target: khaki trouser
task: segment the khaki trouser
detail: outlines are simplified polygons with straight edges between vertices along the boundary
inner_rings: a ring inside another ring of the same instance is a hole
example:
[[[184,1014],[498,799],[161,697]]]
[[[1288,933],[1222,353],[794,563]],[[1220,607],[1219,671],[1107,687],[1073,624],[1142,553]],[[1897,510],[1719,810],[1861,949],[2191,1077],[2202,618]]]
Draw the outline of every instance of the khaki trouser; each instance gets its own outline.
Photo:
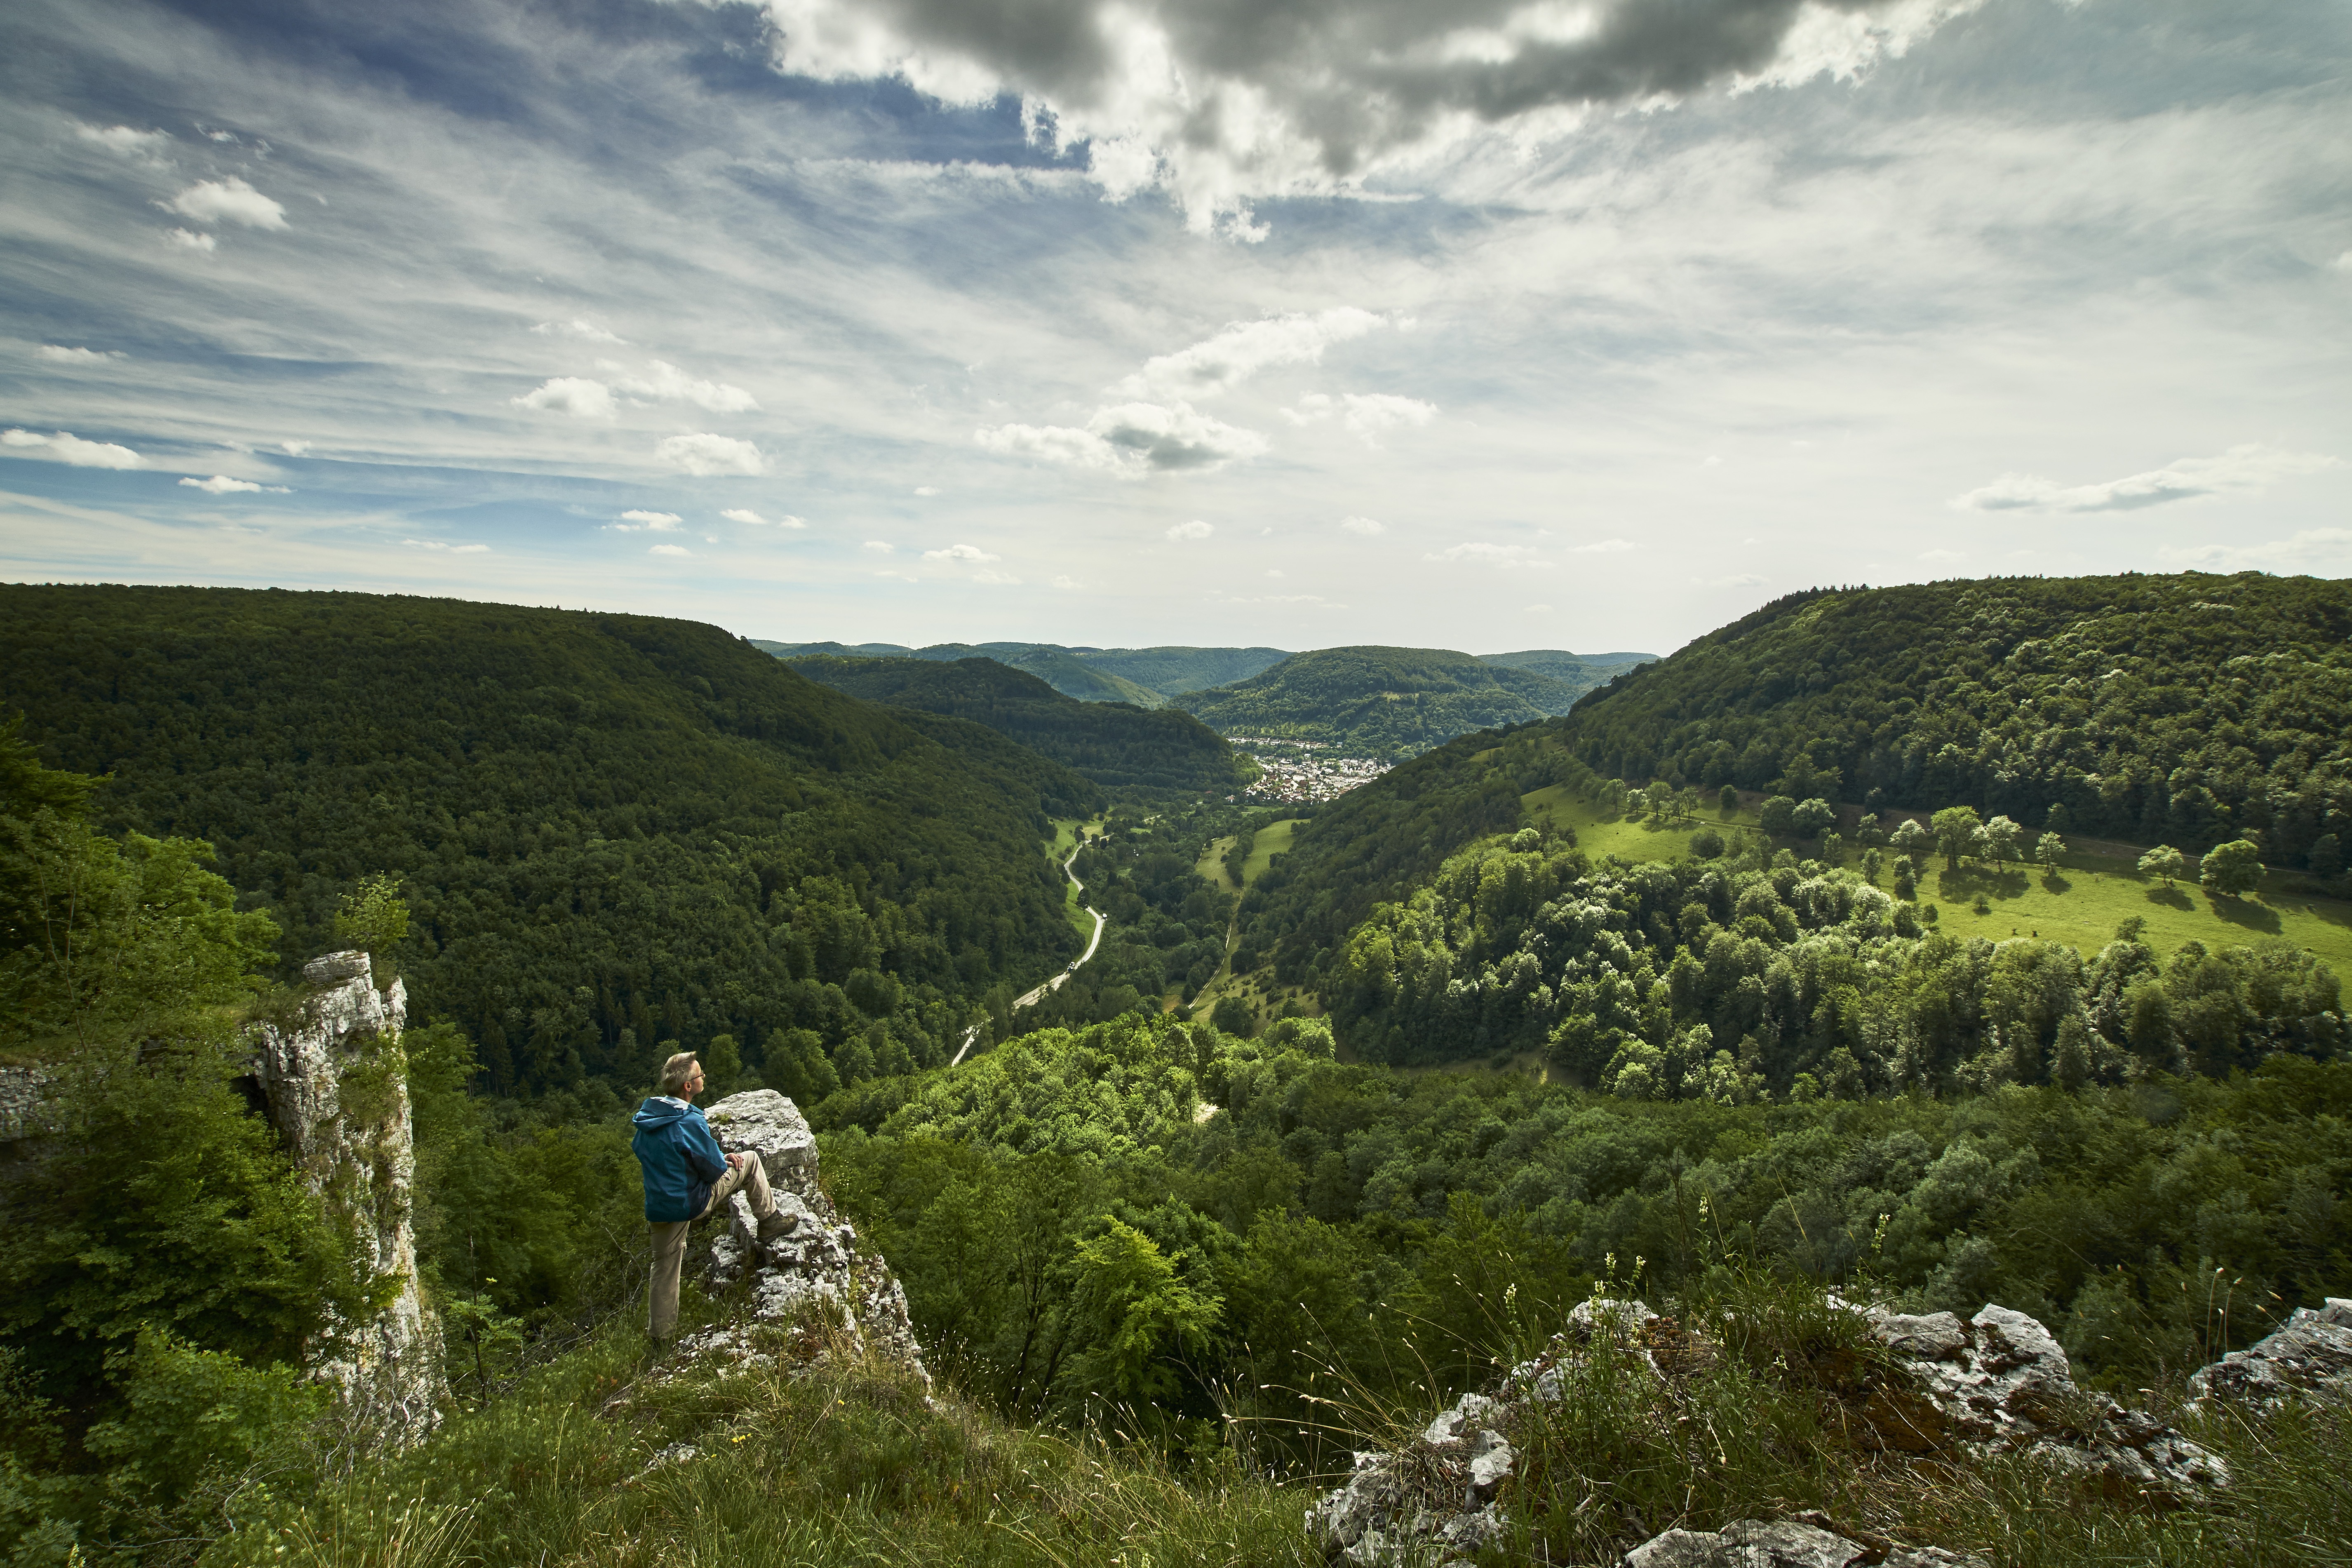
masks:
[[[676,1335],[683,1254],[691,1225],[714,1215],[739,1190],[745,1192],[755,1218],[764,1220],[775,1213],[775,1202],[758,1153],[744,1153],[712,1187],[708,1204],[692,1222],[651,1222],[652,1256],[650,1296],[650,1335],[656,1343],[666,1344]]]

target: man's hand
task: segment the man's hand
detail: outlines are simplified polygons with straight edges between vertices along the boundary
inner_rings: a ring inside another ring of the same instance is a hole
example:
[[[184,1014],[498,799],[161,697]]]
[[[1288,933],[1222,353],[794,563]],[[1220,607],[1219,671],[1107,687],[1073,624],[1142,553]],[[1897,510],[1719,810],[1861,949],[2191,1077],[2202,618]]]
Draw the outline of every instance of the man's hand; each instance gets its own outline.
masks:
[[[745,1157],[740,1153],[728,1153],[727,1162],[730,1169],[740,1169]]]

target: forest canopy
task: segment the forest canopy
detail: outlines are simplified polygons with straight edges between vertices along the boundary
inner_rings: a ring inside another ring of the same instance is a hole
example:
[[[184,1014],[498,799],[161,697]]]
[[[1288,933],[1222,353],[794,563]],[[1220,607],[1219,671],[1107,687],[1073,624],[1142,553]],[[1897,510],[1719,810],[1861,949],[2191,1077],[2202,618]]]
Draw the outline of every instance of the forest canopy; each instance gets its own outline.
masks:
[[[0,586],[0,677],[43,761],[108,779],[92,798],[94,820],[109,830],[205,838],[246,904],[268,910],[296,960],[328,948],[337,903],[368,876],[394,877],[413,910],[402,961],[426,1013],[462,1025],[498,1088],[542,1088],[594,1076],[645,1082],[665,1043],[734,1038],[751,1066],[778,1060],[784,1078],[824,1082],[946,1059],[991,986],[1032,984],[1076,952],[1058,872],[1040,850],[1053,816],[1077,816],[1099,802],[1097,785],[979,725],[927,715],[920,727],[820,686],[715,627],[666,619],[359,595],[137,587]]]
[[[1122,702],[1075,700],[1034,675],[982,657],[946,662],[916,659],[807,657],[788,659],[793,668],[818,683],[885,706],[959,718],[983,725],[1106,787],[1136,786],[1155,790],[1229,793],[1242,783],[1237,760],[1223,739],[1191,715],[1172,710],[1143,710]]]

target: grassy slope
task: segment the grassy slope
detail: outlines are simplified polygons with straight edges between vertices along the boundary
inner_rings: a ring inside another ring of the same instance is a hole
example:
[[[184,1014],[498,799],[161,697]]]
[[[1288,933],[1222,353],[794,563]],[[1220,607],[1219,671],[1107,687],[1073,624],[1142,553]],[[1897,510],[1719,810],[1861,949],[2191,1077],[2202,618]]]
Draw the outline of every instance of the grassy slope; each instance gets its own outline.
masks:
[[[1244,863],[1243,884],[1244,889],[1256,881],[1267,868],[1273,856],[1288,851],[1296,829],[1303,819],[1293,818],[1277,821],[1259,831],[1253,841],[1250,853]]]
[[[1948,872],[1937,858],[1919,889],[1919,902],[1937,905],[1944,930],[1998,940],[2030,935],[2069,942],[2087,956],[2106,943],[2122,920],[2137,915],[2148,922],[2146,941],[2167,954],[2193,939],[2212,947],[2280,936],[2311,951],[2343,975],[2352,975],[2352,905],[2290,889],[2290,879],[2273,874],[2255,897],[2236,900],[2216,897],[2190,885],[2169,889],[2136,870],[2137,851],[2126,854],[2068,853],[2056,878],[2016,867],[2000,873],[1970,866]],[[1759,832],[1752,810],[1725,819],[1713,810],[1669,826],[1623,819],[1554,786],[1521,797],[1528,814],[1576,829],[1579,846],[1593,856],[1614,855],[1632,862],[1686,858],[1690,837],[1701,824]],[[1971,906],[1981,892],[1990,911],[1979,917]],[[1881,871],[1880,885],[1893,889],[1892,864]],[[1859,870],[1859,855],[1849,853],[1845,864]]]

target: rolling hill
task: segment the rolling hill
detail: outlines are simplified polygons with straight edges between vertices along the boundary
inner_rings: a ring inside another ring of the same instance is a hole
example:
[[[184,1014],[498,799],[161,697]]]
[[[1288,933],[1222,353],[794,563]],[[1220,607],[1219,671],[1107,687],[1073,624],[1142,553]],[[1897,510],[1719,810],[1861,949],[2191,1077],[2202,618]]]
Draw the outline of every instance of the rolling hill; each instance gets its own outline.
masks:
[[[683,621],[341,593],[0,585],[0,682],[47,764],[110,776],[96,803],[106,827],[207,838],[230,881],[279,921],[293,961],[331,947],[337,900],[373,873],[396,877],[415,913],[402,960],[422,1014],[460,1023],[502,1088],[550,1088],[599,1076],[646,1082],[660,1043],[733,1036],[750,1062],[825,1045],[844,1079],[945,1058],[979,995],[1000,981],[1025,986],[1076,950],[1056,872],[1037,851],[1050,818],[1095,809],[1098,787],[978,723],[926,716],[920,724],[813,682],[718,628]]]
[[[1363,647],[1302,652],[1238,684],[1180,696],[1175,702],[1223,733],[1317,742],[1350,754],[1390,759],[1414,755],[1467,731],[1537,721],[1567,709],[1582,692],[1559,679],[1533,671],[1489,665],[1465,654],[1446,650]]]
[[[2251,833],[2271,866],[2340,876],[2352,811],[2352,584],[2302,578],[2188,575],[1997,580],[1808,593],[1780,600],[1657,662],[1622,672],[1559,717],[1509,737],[1465,737],[1417,758],[1324,808],[1297,830],[1290,853],[1244,899],[1238,930],[1250,957],[1277,956],[1287,981],[1314,974],[1375,905],[1404,899],[1462,847],[1519,819],[1519,800],[1574,773],[1793,794],[1920,812],[1963,804],[2036,827],[2199,852],[2222,838]]]
[[[1268,648],[1163,647],[1135,649],[1106,649],[1029,642],[949,643],[917,648],[894,644],[787,643],[752,639],[752,646],[780,658],[793,658],[811,656],[902,658],[944,662],[982,656],[1037,675],[1059,692],[1082,701],[1129,703],[1157,709],[1173,695],[1244,679],[1289,657],[1282,650]]]
[[[878,704],[972,721],[986,726],[1105,786],[1224,793],[1240,784],[1239,763],[1223,740],[1191,715],[1173,710],[1147,711],[1123,704],[1073,700],[1034,674],[981,657],[943,663],[901,658],[866,658],[816,657],[790,658],[791,667],[819,683]]]
[[[1965,803],[2038,827],[2060,806],[2066,830],[2197,850],[2252,829],[2274,864],[2303,865],[2323,836],[2352,836],[2352,581],[2186,574],[2066,579],[1994,579],[1880,589],[1825,590],[1785,597],[1585,699],[1559,731],[1575,755],[1598,772],[1923,809]]]

